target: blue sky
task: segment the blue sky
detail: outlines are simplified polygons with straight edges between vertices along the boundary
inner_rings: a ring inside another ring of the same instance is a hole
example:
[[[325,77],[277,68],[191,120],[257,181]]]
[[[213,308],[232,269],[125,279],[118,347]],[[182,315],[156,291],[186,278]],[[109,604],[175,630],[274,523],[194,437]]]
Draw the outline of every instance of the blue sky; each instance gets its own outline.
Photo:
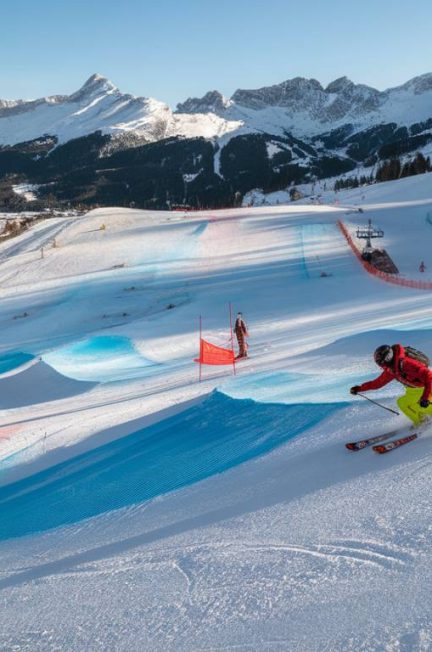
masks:
[[[255,88],[280,82],[296,76],[313,77],[325,84],[345,74],[357,83],[366,83],[382,90],[400,84],[419,74],[432,71],[432,2],[428,0],[405,1],[391,0],[214,0],[1,0],[0,79],[0,99],[33,98],[51,94],[68,94],[78,89],[92,73],[98,72],[109,78],[124,92],[157,98],[173,106],[191,96],[202,96],[206,91],[216,89],[229,96],[238,88]]]

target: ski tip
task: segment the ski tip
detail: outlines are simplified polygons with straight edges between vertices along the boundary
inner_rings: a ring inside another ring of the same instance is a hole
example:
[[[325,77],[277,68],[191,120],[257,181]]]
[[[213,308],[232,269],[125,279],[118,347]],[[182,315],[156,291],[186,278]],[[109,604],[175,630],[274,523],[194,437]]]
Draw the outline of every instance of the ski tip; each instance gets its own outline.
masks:
[[[356,451],[360,450],[356,444],[357,443],[352,442],[350,443],[346,443],[345,446],[348,450],[352,451]]]

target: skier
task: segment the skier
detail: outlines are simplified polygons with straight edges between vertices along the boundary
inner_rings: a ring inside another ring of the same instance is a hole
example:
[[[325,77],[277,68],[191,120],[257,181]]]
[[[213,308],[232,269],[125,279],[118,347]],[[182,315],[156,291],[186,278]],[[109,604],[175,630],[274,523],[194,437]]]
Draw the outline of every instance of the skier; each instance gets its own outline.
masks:
[[[237,339],[239,348],[239,352],[235,359],[247,358],[247,344],[245,338],[249,336],[246,324],[242,317],[242,313],[238,311],[234,329]]]
[[[424,261],[421,261],[419,268],[419,271],[422,273],[424,273],[426,268]]]
[[[426,355],[410,347],[404,348],[400,343],[392,346],[386,345],[379,346],[374,353],[375,362],[383,369],[381,375],[370,381],[351,387],[350,393],[354,395],[358,393],[381,388],[396,379],[406,387],[406,393],[397,400],[397,404],[407,417],[416,425],[425,420],[427,415],[432,415],[432,371],[428,366],[429,362]]]

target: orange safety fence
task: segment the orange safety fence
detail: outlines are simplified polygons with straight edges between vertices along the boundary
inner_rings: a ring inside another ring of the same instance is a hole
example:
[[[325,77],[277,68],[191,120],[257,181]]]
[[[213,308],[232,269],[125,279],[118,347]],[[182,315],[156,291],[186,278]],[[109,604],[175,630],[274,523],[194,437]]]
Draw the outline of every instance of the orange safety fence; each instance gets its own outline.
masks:
[[[409,279],[384,272],[378,269],[362,258],[361,253],[358,248],[344,223],[340,220],[338,220],[338,225],[352,250],[366,271],[386,282],[393,284],[416,289],[428,290],[432,290],[432,282],[413,279]]]
[[[201,338],[200,341],[200,353],[199,358],[195,359],[195,362],[199,362],[200,364],[213,365],[230,365],[234,363],[235,359],[233,350],[220,347],[213,344]]]

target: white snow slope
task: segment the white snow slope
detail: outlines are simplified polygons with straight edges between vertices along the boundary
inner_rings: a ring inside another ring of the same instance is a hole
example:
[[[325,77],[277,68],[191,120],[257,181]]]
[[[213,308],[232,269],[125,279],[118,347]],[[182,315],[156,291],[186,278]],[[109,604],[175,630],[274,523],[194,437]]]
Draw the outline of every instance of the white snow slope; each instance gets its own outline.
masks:
[[[1,299],[0,412],[0,650],[98,650],[391,651],[432,650],[432,436],[428,430],[416,441],[383,457],[369,449],[350,454],[343,443],[365,435],[373,435],[408,422],[349,394],[349,386],[377,374],[371,354],[377,344],[400,341],[432,353],[432,308],[430,292],[395,286],[369,276],[354,257],[335,223],[341,218],[352,231],[369,218],[386,232],[382,242],[406,278],[432,279],[432,175],[424,175],[339,194],[340,205],[260,207],[192,214],[100,209],[82,217],[54,220],[0,246]],[[229,346],[228,304],[231,300],[234,311],[242,310],[250,330],[250,359],[238,364],[235,378],[230,367],[204,367],[202,383],[197,382],[198,316],[203,315],[203,336],[219,345]],[[394,383],[373,396],[391,407],[403,388]],[[422,276],[417,269],[423,259],[427,269]],[[48,247],[55,235],[57,248]]]

